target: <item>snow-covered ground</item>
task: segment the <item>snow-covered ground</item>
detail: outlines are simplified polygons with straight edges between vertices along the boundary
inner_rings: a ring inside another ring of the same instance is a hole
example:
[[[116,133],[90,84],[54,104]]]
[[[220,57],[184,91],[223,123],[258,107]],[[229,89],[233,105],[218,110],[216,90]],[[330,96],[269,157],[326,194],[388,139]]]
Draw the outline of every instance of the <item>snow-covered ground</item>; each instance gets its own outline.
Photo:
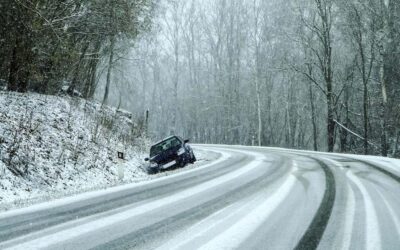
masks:
[[[0,92],[0,209],[5,209],[26,204],[91,190],[116,185],[117,181],[117,170],[115,166],[118,150],[124,150],[129,161],[125,173],[125,181],[132,181],[147,175],[141,167],[145,151],[148,147],[148,140],[140,137],[140,131],[134,122],[130,113],[107,107],[102,108],[100,104],[86,101],[78,98],[63,97],[34,94],[23,94],[4,92]]]
[[[140,137],[140,130],[134,122],[131,114],[127,112],[108,107],[101,107],[100,103],[87,102],[79,98],[0,92],[0,211],[73,195],[84,192],[90,191],[157,178],[196,167],[219,156],[212,154],[207,154],[200,150],[195,151],[198,160],[196,164],[180,169],[164,172],[150,176],[146,172],[144,159],[148,152],[150,140]],[[117,151],[123,149],[127,160],[123,163],[124,177],[122,181],[118,179]]]

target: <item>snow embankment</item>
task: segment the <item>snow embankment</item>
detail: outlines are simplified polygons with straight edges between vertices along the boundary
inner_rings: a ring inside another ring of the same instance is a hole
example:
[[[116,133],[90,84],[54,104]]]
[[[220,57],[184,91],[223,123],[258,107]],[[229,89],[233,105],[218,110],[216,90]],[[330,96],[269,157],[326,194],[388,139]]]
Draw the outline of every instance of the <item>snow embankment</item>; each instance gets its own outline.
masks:
[[[118,177],[116,165],[118,149],[122,148],[125,152],[128,161],[125,165],[125,174],[124,181],[129,182],[148,176],[142,167],[145,151],[148,147],[148,141],[141,137],[141,128],[133,121],[130,113],[107,107],[102,108],[100,104],[90,102],[77,98],[50,96],[35,94],[21,94],[5,92],[0,92],[0,210],[7,209],[24,204],[37,202],[67,195],[117,185]]]

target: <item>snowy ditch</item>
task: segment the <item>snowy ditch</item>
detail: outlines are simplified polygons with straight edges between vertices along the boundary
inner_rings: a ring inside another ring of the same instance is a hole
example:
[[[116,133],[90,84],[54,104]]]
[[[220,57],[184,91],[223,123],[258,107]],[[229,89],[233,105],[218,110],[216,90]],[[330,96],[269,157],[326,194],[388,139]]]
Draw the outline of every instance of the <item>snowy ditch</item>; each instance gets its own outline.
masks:
[[[196,164],[172,171],[164,172],[150,177],[146,172],[143,159],[147,155],[150,142],[141,136],[141,127],[133,122],[134,119],[130,113],[112,108],[104,107],[97,103],[89,102],[77,98],[50,96],[35,94],[23,94],[0,92],[0,211],[20,207],[86,192],[157,178],[196,167],[217,156],[198,150],[194,151],[199,160]],[[127,161],[123,163],[124,173],[124,178],[121,182],[118,178],[117,149],[124,148]]]

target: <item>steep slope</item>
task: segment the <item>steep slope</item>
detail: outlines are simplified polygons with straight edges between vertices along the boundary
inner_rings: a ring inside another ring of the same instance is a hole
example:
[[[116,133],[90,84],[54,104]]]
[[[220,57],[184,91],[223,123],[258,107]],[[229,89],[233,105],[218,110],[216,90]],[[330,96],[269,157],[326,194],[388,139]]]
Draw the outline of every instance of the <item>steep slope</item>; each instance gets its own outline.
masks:
[[[142,128],[135,123],[130,113],[107,107],[102,108],[100,104],[76,98],[33,94],[23,94],[0,92],[0,207],[7,208],[10,202],[17,203],[21,200],[46,199],[50,196],[58,196],[117,184],[117,150],[124,150],[128,160],[125,170],[125,180],[128,182],[146,175],[145,171],[141,168],[141,160],[144,150],[147,146],[147,141],[142,135]]]

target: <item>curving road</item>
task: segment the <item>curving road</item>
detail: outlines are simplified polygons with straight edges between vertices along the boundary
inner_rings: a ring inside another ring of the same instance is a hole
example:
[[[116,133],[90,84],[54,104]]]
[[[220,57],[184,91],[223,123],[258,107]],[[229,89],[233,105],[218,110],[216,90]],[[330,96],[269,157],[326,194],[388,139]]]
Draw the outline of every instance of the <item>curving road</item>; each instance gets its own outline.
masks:
[[[316,153],[279,149],[232,146],[198,145],[198,149],[216,152],[221,156],[214,162],[172,175],[143,183],[133,184],[91,193],[0,214],[0,249],[231,249],[400,249],[400,166],[390,166],[348,155]]]

